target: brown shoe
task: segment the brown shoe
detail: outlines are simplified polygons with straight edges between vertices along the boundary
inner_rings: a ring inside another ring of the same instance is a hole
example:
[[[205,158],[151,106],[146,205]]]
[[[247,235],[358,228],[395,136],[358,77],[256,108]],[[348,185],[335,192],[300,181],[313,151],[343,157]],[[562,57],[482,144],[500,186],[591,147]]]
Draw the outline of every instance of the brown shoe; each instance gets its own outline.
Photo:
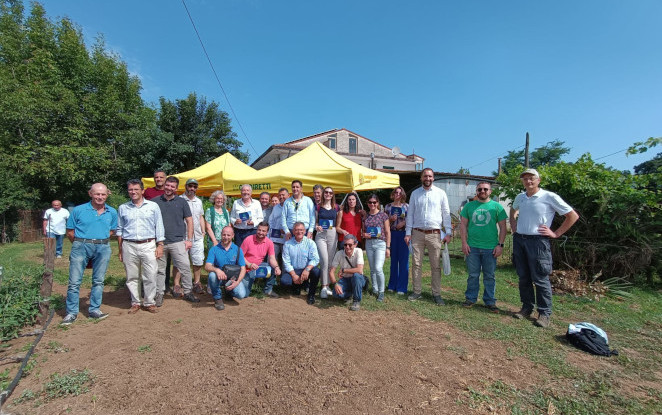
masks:
[[[513,314],[513,317],[517,319],[529,319],[532,313],[532,310],[527,310],[529,309],[522,308],[521,310]]]
[[[540,315],[540,313],[538,318],[534,323],[535,325],[542,328],[548,328],[550,324],[550,316],[548,315]]]
[[[128,312],[128,314],[133,314],[137,313],[140,309],[141,308],[139,304],[133,304]]]
[[[174,285],[172,290],[172,294],[174,298],[181,298],[183,294],[183,293],[182,289],[180,285]]]
[[[149,305],[151,306],[146,306],[142,308],[146,311],[154,314],[158,312],[157,306],[155,305]]]
[[[196,294],[204,294],[205,291],[203,289],[200,282],[196,282],[198,283],[194,283],[192,292],[193,291]]]

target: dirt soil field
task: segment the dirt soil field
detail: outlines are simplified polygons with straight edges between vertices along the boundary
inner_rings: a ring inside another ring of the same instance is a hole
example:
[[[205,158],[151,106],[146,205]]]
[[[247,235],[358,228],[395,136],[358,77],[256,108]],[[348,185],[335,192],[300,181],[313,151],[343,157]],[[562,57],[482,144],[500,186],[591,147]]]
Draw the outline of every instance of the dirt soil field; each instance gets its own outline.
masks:
[[[14,401],[25,390],[39,391],[52,373],[65,373],[72,369],[88,369],[95,377],[88,393],[46,401],[36,408],[33,401],[5,406],[4,410],[13,414],[139,414],[202,414],[245,413],[249,414],[382,413],[500,413],[504,408],[470,408],[458,401],[467,397],[469,388],[482,390],[486,382],[498,380],[521,387],[524,379],[541,379],[540,369],[524,358],[507,357],[505,347],[499,343],[471,338],[446,324],[427,320],[415,314],[364,311],[352,312],[340,301],[324,300],[312,306],[306,304],[305,297],[283,296],[278,299],[261,299],[250,297],[240,301],[226,301],[225,311],[215,311],[210,295],[203,294],[201,303],[194,305],[168,296],[158,315],[141,311],[134,315],[127,314],[129,303],[126,288],[104,293],[102,310],[110,314],[108,319],[96,323],[88,321],[81,312],[77,322],[66,331],[58,328],[62,315],[56,315],[37,350],[39,363],[33,373],[22,380],[9,401]],[[45,348],[53,340],[69,350],[63,353],[55,353]],[[81,311],[87,313],[88,290],[82,290]],[[64,294],[66,287],[56,286],[55,290]]]

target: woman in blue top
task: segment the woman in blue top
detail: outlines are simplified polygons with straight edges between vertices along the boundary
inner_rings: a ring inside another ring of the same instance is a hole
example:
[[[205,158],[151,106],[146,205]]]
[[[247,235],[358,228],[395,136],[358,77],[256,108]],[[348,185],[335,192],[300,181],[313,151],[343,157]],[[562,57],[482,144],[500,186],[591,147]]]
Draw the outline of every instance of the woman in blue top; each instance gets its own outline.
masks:
[[[405,190],[401,187],[396,187],[391,194],[392,203],[387,204],[384,211],[389,215],[389,219],[391,232],[391,253],[390,276],[388,285],[388,289],[391,293],[395,291],[400,295],[406,294],[408,290],[409,256],[409,248],[404,241],[405,235],[406,217],[408,209],[408,205],[405,201],[407,196]]]
[[[335,255],[337,242],[336,221],[338,211],[338,207],[335,201],[334,193],[332,187],[326,187],[323,191],[321,202],[316,207],[316,234],[315,239],[320,259],[320,266],[322,285],[320,293],[320,298],[326,298],[334,294],[329,288],[329,263]]]

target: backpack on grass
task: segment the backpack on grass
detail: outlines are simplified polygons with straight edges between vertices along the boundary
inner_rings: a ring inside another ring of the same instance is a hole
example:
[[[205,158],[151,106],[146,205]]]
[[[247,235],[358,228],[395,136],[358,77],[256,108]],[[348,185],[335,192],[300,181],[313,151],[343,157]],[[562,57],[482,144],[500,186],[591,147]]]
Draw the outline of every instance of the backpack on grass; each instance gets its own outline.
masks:
[[[566,335],[566,339],[577,348],[595,355],[606,356],[619,355],[618,351],[615,349],[610,350],[608,344],[608,339],[606,333],[598,327],[590,323],[582,322],[583,323],[571,324],[569,326]]]

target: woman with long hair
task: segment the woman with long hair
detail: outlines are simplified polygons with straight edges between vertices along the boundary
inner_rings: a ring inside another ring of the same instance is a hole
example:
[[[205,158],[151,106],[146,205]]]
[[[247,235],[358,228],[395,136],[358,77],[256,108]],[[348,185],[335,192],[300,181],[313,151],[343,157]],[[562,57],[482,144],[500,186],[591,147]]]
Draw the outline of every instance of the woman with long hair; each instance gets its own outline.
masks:
[[[334,294],[329,288],[329,264],[335,255],[337,244],[338,235],[335,229],[338,211],[338,206],[335,201],[334,193],[332,187],[327,187],[323,189],[323,194],[320,202],[316,207],[316,234],[315,239],[320,259],[319,263],[321,274],[322,285],[320,293],[320,298],[326,298]]]
[[[406,222],[406,217],[409,207],[405,200],[407,196],[405,191],[400,185],[392,191],[391,196],[392,203],[387,204],[384,209],[389,217],[391,237],[391,251],[390,276],[388,286],[390,292],[396,292],[400,295],[406,294],[408,290],[409,272],[409,249],[406,243],[404,242]]]
[[[390,256],[391,238],[389,217],[385,212],[380,210],[380,204],[377,194],[371,194],[367,201],[368,211],[363,221],[363,236],[366,242],[365,246],[369,264],[371,276],[373,293],[377,296],[377,301],[381,302],[384,300],[385,278],[383,270],[383,266],[386,258]]]
[[[341,244],[345,235],[350,234],[355,235],[358,239],[357,243],[360,243],[362,239],[362,213],[363,211],[360,206],[360,201],[356,192],[352,192],[347,195],[342,203],[341,208],[338,212],[336,221],[337,225],[336,230],[338,234],[338,239],[339,249],[342,249]]]

